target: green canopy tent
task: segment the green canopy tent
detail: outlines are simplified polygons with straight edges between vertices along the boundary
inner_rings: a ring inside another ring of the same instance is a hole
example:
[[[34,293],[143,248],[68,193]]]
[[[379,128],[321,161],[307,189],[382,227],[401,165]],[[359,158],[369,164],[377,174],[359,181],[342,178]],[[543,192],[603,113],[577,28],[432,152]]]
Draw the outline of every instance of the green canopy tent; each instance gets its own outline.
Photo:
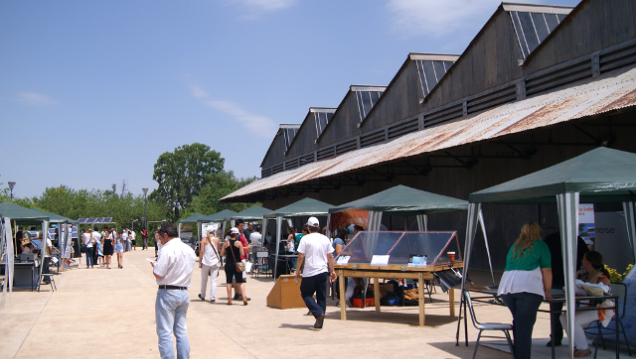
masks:
[[[194,214],[182,219],[178,221],[178,234],[180,239],[181,237],[181,225],[184,224],[197,224],[197,221],[201,218],[206,216],[198,212]],[[196,228],[198,229],[198,233],[200,234],[200,228]]]
[[[268,219],[275,219],[276,225],[276,249],[279,247],[283,219],[287,219],[299,217],[324,216],[328,216],[329,210],[332,206],[330,204],[310,198],[305,198],[298,201],[274,211],[268,213],[263,216],[263,231],[264,234]],[[277,272],[278,259],[279,251],[275,249],[276,257],[274,268],[274,277]]]
[[[200,232],[199,241],[200,241],[202,237],[203,229],[202,227],[203,223],[224,223],[225,218],[237,214],[237,212],[227,209],[220,211],[210,215],[199,218],[197,222],[198,228],[201,228]],[[222,235],[218,236],[222,239]]]
[[[226,226],[226,222],[230,221],[232,228],[235,224],[234,220],[241,219],[245,221],[256,221],[263,220],[263,216],[271,212],[271,210],[257,205],[253,206],[235,214],[224,218],[222,231],[225,233]]]
[[[636,190],[636,154],[601,147],[571,159],[547,168],[495,186],[470,194],[466,239],[464,251],[464,262],[465,270],[469,268],[470,255],[476,231],[476,224],[482,203],[527,204],[556,203],[558,210],[563,258],[566,295],[566,305],[568,316],[567,328],[569,333],[574,333],[574,317],[569,313],[575,313],[575,287],[574,280],[576,264],[576,240],[578,232],[578,206],[580,201],[587,203],[604,202],[622,202],[625,213],[627,229],[632,251],[636,259],[636,239],[634,235],[636,231],[634,216],[634,201]],[[568,350],[573,354],[573,340]],[[459,337],[459,326],[460,316],[458,323],[457,340]],[[464,280],[462,286],[462,300],[464,285]]]
[[[61,230],[60,229],[59,247],[62,254],[66,253],[68,249],[70,254],[70,250],[67,246],[71,243],[68,240],[68,228],[65,224],[75,224],[78,222],[63,216],[58,215],[54,213],[45,211],[41,211],[36,209],[31,210],[36,211],[48,216],[50,218],[49,222],[53,224],[54,223],[59,225]],[[59,263],[58,265],[58,272],[59,270]]]
[[[7,289],[11,292],[13,288],[14,260],[14,255],[13,237],[11,229],[11,220],[20,225],[34,225],[41,224],[43,233],[48,232],[49,217],[39,211],[25,208],[11,202],[2,202],[0,205],[0,217],[2,218],[0,238],[0,258],[5,258],[5,282],[9,285],[4,285],[2,297],[0,300],[0,308],[3,308]],[[38,277],[38,290],[41,279],[42,266],[40,265],[40,269]],[[4,255],[10,253],[10,255]]]

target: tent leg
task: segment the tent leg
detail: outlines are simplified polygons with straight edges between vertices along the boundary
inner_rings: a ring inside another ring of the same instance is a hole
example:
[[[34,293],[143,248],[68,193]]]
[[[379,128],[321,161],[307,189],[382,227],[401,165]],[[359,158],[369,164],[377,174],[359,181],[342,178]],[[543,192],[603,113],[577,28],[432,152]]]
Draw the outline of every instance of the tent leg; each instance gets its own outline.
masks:
[[[479,223],[481,227],[484,238],[489,264],[491,275],[492,283],[494,287],[495,285],[494,273],[493,270],[491,256],[489,249],[489,244],[487,236],[483,217],[483,213],[480,208],[479,213]]]

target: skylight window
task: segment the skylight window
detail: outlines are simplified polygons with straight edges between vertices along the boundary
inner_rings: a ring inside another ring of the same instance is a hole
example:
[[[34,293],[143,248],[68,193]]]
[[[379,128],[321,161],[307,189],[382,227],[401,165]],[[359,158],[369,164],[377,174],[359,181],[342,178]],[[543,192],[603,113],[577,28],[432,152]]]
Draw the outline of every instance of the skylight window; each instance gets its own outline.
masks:
[[[510,13],[517,36],[524,58],[528,57],[530,53],[540,45],[545,39],[560,23],[567,15],[569,9],[556,13],[546,13],[515,11],[511,11]]]
[[[454,61],[432,60],[416,60],[418,72],[424,96],[425,97],[428,95],[454,63]]]
[[[319,138],[333,116],[334,112],[313,112],[314,116],[317,134],[317,138]]]
[[[287,126],[281,125],[281,129],[283,132],[285,145],[285,149],[286,153],[288,151],[291,144],[299,129],[299,125],[293,126]]]

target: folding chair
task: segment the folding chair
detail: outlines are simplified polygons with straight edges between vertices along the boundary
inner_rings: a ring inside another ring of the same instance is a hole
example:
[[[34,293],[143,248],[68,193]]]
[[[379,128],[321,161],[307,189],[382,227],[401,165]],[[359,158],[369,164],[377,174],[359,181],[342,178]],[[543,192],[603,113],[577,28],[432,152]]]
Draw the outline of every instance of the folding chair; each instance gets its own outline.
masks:
[[[256,260],[253,266],[252,273],[252,277],[254,277],[258,270],[258,276],[262,273],[267,273],[269,270],[267,263],[267,259],[269,255],[268,251],[259,251],[257,252],[256,253]],[[268,270],[264,271],[263,271],[264,266]]]
[[[625,314],[627,291],[627,287],[625,283],[612,282],[610,285],[611,293],[618,296],[619,303],[616,304],[620,309],[620,318],[615,316],[614,319],[616,328],[608,328],[602,327],[602,324],[598,320],[592,323],[597,325],[593,328],[592,324],[585,329],[586,333],[594,335],[594,333],[587,332],[588,330],[597,329],[596,336],[597,334],[597,339],[595,342],[595,348],[594,357],[596,359],[599,342],[599,338],[602,343],[604,351],[606,348],[605,342],[603,336],[603,330],[613,331],[619,328],[622,331],[629,354],[631,356],[631,351],[622,320],[624,318]],[[619,305],[622,300],[622,306]]]
[[[45,278],[49,278],[49,282],[48,283],[44,282],[39,284],[41,285],[38,285],[38,292],[40,292],[40,288],[42,284],[49,285],[51,285],[51,288],[54,293],[57,289],[56,286],[54,278],[54,274],[44,274],[43,272],[42,276],[43,280]]]
[[[470,294],[467,290],[463,293],[465,294],[466,304],[469,310],[472,321],[475,328],[479,330],[479,332],[475,346],[474,354],[473,355],[473,359],[475,358],[477,351],[482,332],[486,330],[499,330],[503,331],[505,335],[513,357],[514,359],[514,348],[509,332],[510,330],[514,330],[512,324],[500,323],[479,323],[476,318],[474,311]]]

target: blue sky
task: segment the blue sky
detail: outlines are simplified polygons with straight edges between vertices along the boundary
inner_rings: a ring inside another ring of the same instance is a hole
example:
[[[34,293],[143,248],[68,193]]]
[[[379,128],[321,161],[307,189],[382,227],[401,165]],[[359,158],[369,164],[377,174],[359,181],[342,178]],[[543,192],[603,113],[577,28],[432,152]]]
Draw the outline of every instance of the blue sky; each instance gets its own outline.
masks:
[[[259,165],[280,123],[300,123],[311,106],[337,107],[352,84],[388,85],[410,52],[461,53],[501,2],[490,0],[354,0],[350,1],[256,0],[193,0],[29,1],[0,1],[0,183],[16,181],[15,196],[38,196],[47,188],[63,184],[76,189],[109,189],[111,184],[125,181],[132,194],[141,194],[141,187],[157,188],[152,178],[153,166],[160,154],[193,142],[205,143],[225,157],[225,168],[240,177],[260,175]],[[542,0],[543,3],[575,6],[578,0]]]

